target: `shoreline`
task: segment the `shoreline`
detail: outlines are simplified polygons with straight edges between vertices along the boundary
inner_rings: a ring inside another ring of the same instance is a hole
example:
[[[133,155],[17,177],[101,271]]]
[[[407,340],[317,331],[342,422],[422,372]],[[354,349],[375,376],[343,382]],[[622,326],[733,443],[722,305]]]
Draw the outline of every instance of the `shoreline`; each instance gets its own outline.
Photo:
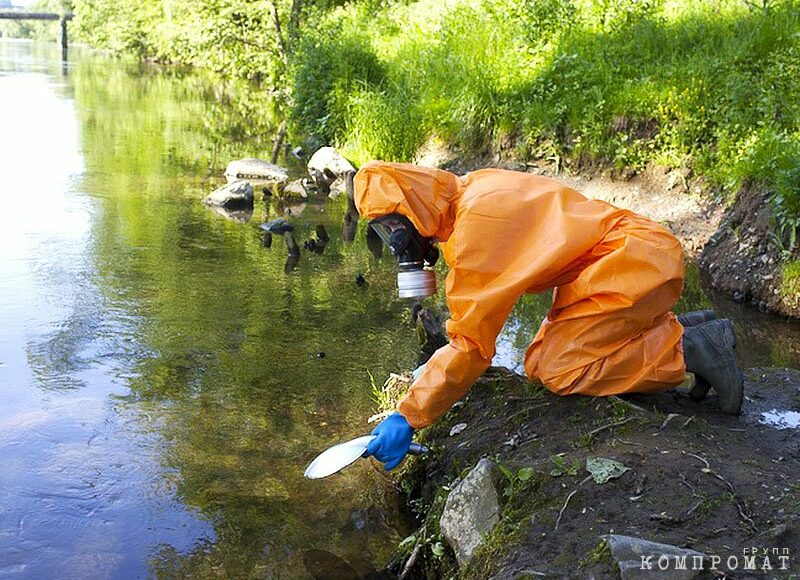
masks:
[[[795,478],[800,466],[800,440],[795,429],[778,429],[763,422],[764,411],[780,398],[797,409],[800,404],[800,372],[784,369],[746,369],[747,401],[742,417],[721,415],[712,397],[699,404],[677,391],[620,398],[559,397],[507,370],[492,368],[471,390],[465,398],[436,424],[422,432],[420,439],[434,450],[430,457],[409,459],[398,480],[420,522],[416,532],[402,543],[388,569],[399,577],[407,567],[405,578],[616,578],[641,578],[641,570],[622,570],[609,534],[666,544],[680,550],[694,550],[707,556],[704,567],[692,574],[662,577],[699,578],[719,577],[710,567],[736,555],[743,568],[745,551],[754,546],[789,550],[785,569],[773,558],[773,577],[787,577],[800,571],[800,489]],[[439,523],[453,493],[483,459],[489,459],[491,485],[482,493],[497,494],[499,515],[466,564],[460,567]],[[587,477],[587,458],[610,458],[627,468],[619,477],[600,484]],[[761,576],[766,570],[754,571],[734,577]]]

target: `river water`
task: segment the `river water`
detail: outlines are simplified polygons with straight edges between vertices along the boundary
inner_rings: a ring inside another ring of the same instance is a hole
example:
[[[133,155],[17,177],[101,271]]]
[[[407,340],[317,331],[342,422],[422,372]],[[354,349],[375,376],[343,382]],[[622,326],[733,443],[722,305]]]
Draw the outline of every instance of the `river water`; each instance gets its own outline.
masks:
[[[373,258],[367,250],[362,222],[353,243],[342,240],[345,203],[340,199],[287,206],[258,200],[250,223],[226,220],[200,204],[201,197],[221,184],[223,167],[231,158],[267,155],[281,114],[262,95],[200,73],[113,61],[75,48],[63,66],[56,47],[0,41],[0,175],[3,181],[0,225],[0,578],[266,577],[271,578],[372,577],[408,530],[400,511],[398,493],[381,471],[365,461],[326,481],[303,479],[303,468],[322,448],[369,431],[365,419],[374,412],[369,373],[380,383],[391,373],[414,368],[418,350],[408,303],[395,299],[392,262]],[[745,364],[796,366],[800,360],[798,325],[715,300],[714,306],[735,318]],[[514,311],[498,343],[497,363],[516,368],[547,306],[547,297],[526,297]],[[288,212],[301,244],[322,223],[333,238],[321,255],[305,251],[295,269],[288,272],[282,239],[265,248],[257,224]],[[682,308],[712,305],[692,272]],[[353,280],[361,272],[369,283],[361,288]]]

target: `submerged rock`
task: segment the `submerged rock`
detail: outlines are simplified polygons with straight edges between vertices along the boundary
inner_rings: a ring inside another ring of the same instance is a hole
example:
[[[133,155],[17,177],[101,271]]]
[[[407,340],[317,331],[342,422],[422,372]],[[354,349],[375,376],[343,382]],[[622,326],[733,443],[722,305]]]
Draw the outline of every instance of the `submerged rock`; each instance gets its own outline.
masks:
[[[253,183],[278,183],[283,184],[287,182],[289,178],[288,170],[282,167],[257,158],[245,158],[230,162],[225,171],[225,177],[230,181],[244,180]]]
[[[618,563],[622,580],[644,580],[654,578],[668,578],[672,580],[690,580],[701,574],[704,567],[703,563],[707,556],[701,552],[624,535],[610,534],[605,539],[611,551],[613,559]]]
[[[418,365],[426,363],[438,349],[450,343],[441,320],[434,313],[427,309],[421,307],[417,302],[412,311],[412,317],[416,325],[416,329],[420,345],[420,354],[418,358]]]
[[[327,232],[323,224],[318,224],[315,228],[315,232],[318,239],[322,242],[326,243],[330,241],[330,237]]]
[[[284,218],[278,218],[262,224],[259,227],[266,232],[274,234],[282,235],[288,232],[294,231],[294,226]]]
[[[300,258],[300,250],[292,232],[290,231],[285,233],[284,238],[287,250],[287,259],[284,266],[284,272],[287,274],[291,273],[298,265]]]
[[[203,199],[202,203],[209,206],[223,208],[229,210],[243,209],[248,207],[252,208],[254,198],[252,185],[245,181],[235,181],[224,186],[216,190]]]
[[[312,549],[303,553],[303,563],[308,573],[316,580],[360,580],[361,576],[358,573],[347,561],[332,553],[324,550]]]
[[[476,466],[449,494],[440,520],[440,527],[443,535],[454,551],[459,565],[462,566],[468,563],[476,549],[483,543],[484,536],[490,533],[499,520],[500,511],[497,493],[492,480],[493,463],[486,459],[481,459]]]

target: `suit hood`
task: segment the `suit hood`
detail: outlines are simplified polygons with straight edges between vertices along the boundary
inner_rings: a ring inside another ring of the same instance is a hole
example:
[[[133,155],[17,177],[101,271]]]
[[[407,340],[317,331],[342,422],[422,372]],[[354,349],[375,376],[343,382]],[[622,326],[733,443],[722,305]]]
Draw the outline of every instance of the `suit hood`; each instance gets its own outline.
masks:
[[[372,161],[362,167],[355,176],[355,186],[354,199],[360,215],[368,220],[394,213],[401,214],[410,220],[422,236],[443,241],[447,240],[452,233],[455,219],[455,203],[460,191],[460,183],[458,177],[446,171],[407,164]]]

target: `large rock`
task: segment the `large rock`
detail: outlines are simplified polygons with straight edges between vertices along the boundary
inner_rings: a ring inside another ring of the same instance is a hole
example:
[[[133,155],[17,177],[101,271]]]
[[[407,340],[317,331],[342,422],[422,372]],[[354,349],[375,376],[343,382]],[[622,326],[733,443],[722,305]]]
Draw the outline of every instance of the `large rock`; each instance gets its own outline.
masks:
[[[232,210],[252,207],[254,199],[253,188],[249,182],[245,181],[238,181],[228,184],[214,191],[201,201],[206,205]]]
[[[225,176],[229,182],[240,180],[244,180],[251,183],[262,184],[283,184],[287,182],[289,178],[288,170],[282,167],[257,158],[245,158],[230,162],[225,171]]]
[[[605,537],[614,559],[618,564],[622,580],[646,580],[654,578],[667,578],[671,580],[691,580],[701,574],[708,556],[700,552],[629,536],[610,534]]]
[[[315,170],[324,173],[329,173],[336,177],[341,177],[351,171],[355,171],[354,166],[346,159],[333,147],[322,147],[315,152],[310,159],[307,165],[309,172]]]
[[[469,473],[449,494],[440,520],[440,528],[446,540],[454,551],[459,565],[463,566],[470,560],[474,552],[483,542],[484,536],[490,533],[499,520],[500,510],[497,493],[492,480],[493,463],[486,459],[482,459]]]
[[[346,191],[347,175],[354,174],[356,170],[350,162],[339,154],[333,147],[322,147],[313,154],[307,165],[309,175],[321,193],[334,197]]]

